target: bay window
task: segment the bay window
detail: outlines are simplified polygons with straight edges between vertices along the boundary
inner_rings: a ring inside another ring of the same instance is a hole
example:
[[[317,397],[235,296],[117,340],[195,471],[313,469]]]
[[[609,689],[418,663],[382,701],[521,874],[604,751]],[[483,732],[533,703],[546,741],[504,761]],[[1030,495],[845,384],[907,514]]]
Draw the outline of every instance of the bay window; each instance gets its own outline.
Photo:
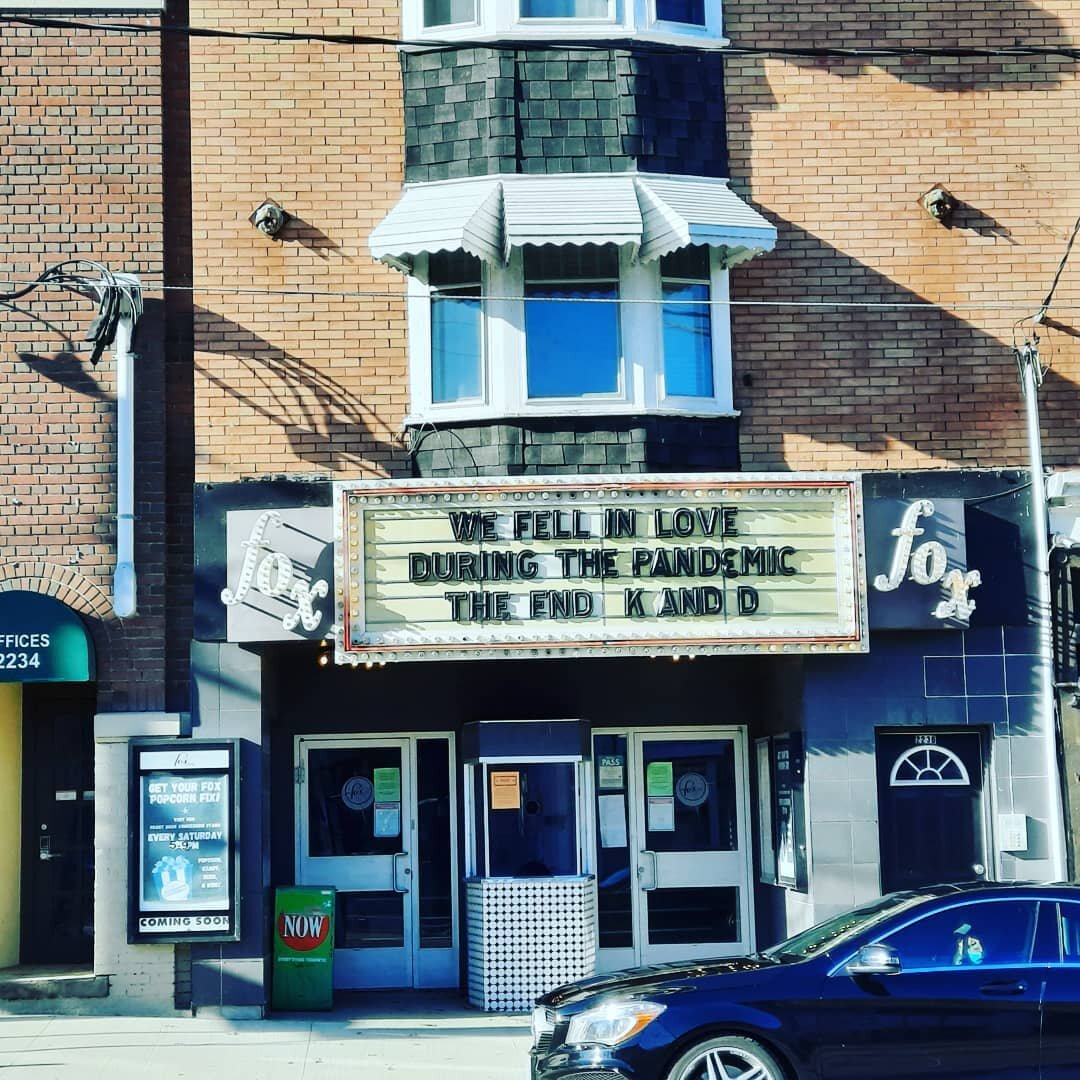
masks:
[[[431,399],[434,404],[480,400],[483,396],[483,336],[481,302],[481,264],[479,259],[463,252],[440,252],[430,256],[428,277],[431,290],[430,335],[431,343]]]
[[[618,252],[611,244],[602,248],[562,246],[529,247],[524,254],[525,287],[524,308],[527,395],[530,400],[549,398],[581,398],[594,395],[614,395],[620,392],[621,375],[618,305]]]
[[[423,28],[454,26],[452,25],[473,25],[477,22],[476,0],[423,0]]]
[[[518,40],[546,40],[557,34],[560,39],[632,38],[643,41],[658,41],[675,44],[685,43],[700,47],[718,47],[728,43],[723,35],[720,3],[703,0],[406,0],[403,9],[403,36],[406,41],[420,43],[426,38],[442,41],[451,40],[488,41],[512,38]]]
[[[626,247],[587,244],[530,246],[514,250],[507,266],[492,265],[462,251],[422,256],[410,278],[410,368],[412,375],[412,422],[526,416],[648,412],[717,415],[732,412],[727,272],[716,249],[691,245],[644,264]]]

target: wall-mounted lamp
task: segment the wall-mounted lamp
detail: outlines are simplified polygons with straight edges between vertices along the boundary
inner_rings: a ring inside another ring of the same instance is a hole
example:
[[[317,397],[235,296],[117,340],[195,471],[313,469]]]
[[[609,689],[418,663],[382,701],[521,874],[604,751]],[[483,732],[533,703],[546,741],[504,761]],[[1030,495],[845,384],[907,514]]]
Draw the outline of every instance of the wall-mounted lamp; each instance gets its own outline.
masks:
[[[923,195],[920,201],[925,211],[933,218],[943,224],[948,224],[957,207],[957,201],[953,195],[941,185],[936,185]]]
[[[248,219],[251,224],[266,236],[276,237],[291,219],[291,215],[275,201],[268,199],[259,206]]]

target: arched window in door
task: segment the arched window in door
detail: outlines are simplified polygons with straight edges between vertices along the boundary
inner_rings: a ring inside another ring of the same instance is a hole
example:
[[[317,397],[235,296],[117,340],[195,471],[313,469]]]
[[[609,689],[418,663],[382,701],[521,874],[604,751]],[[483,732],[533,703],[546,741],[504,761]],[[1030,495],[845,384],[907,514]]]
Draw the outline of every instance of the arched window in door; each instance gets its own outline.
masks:
[[[945,747],[937,745],[927,746],[920,745],[908,749],[898,757],[892,768],[890,776],[890,787],[933,785],[952,786],[970,786],[969,774],[964,764],[954,752]]]

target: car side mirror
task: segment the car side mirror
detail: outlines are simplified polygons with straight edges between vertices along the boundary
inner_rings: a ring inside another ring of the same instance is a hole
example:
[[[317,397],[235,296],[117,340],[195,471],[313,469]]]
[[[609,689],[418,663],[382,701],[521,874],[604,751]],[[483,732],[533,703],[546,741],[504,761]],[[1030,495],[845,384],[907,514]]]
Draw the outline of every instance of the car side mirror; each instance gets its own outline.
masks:
[[[845,967],[845,973],[854,976],[879,975],[890,975],[897,974],[902,970],[899,954],[891,947],[880,943],[862,946]]]

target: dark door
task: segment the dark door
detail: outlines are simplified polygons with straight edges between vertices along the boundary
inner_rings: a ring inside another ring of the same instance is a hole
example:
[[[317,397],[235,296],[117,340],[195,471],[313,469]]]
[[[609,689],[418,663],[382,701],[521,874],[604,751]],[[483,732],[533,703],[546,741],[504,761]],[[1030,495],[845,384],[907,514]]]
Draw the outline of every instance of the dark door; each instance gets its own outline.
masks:
[[[983,741],[980,731],[933,731],[918,729],[910,731],[877,734],[877,760],[882,892],[915,889],[932,884],[975,880],[986,876]]]
[[[879,940],[896,949],[902,970],[892,975],[850,976],[839,970],[827,979],[822,1003],[830,1020],[821,1026],[827,1035],[819,1062],[820,1074],[831,1079],[894,1080],[940,1077],[950,1080],[982,1080],[989,1077],[1032,1080],[1039,1078],[1040,998],[1044,968],[1033,962],[1032,951],[1039,905],[1036,901],[1007,899],[962,904],[927,916]]]
[[[23,687],[23,834],[21,935],[21,962],[25,964],[73,964],[91,961],[93,942],[93,833],[94,813],[93,740],[94,688],[42,685]]]

